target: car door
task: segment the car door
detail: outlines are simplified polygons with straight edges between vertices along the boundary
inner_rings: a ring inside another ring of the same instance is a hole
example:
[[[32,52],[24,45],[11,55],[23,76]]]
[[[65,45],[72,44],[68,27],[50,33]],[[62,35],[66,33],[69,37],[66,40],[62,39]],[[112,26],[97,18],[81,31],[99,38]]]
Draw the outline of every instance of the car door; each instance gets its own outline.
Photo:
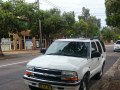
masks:
[[[96,65],[99,66],[102,61],[102,60],[104,57],[104,55],[102,47],[100,43],[101,42],[96,41],[97,49],[98,47],[98,53],[99,51],[101,55],[96,61]]]
[[[97,64],[98,58],[94,57],[95,58],[91,58],[92,64],[91,68],[92,70],[93,72],[94,70],[97,66]],[[95,42],[91,42],[91,54],[98,51],[97,48],[96,43]]]

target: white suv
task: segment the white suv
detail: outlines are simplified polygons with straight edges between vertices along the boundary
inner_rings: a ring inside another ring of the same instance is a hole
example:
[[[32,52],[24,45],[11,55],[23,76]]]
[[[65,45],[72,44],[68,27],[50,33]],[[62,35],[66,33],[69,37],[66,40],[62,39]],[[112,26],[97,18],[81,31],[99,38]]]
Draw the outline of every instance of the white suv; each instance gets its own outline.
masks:
[[[38,57],[34,59],[27,64],[27,68],[24,77],[25,83],[28,84],[30,89],[32,90],[36,90],[36,88],[40,88],[43,90],[87,90],[88,88],[88,83],[91,77],[95,76],[97,78],[95,79],[100,79],[103,73],[103,69],[105,62],[106,58],[106,54],[104,44],[98,40],[96,39],[60,39],[54,41],[47,50],[45,54]],[[45,50],[41,51],[44,52],[45,52]]]

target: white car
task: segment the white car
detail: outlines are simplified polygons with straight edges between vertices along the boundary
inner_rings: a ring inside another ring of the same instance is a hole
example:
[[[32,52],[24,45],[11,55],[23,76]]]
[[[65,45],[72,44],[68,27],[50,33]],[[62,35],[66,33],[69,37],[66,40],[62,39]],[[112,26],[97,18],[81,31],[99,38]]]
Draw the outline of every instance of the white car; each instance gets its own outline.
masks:
[[[88,84],[91,77],[95,76],[97,80],[101,78],[103,74],[103,70],[106,58],[106,53],[105,48],[103,43],[96,39],[60,39],[58,40],[54,41],[47,50],[45,54],[34,59],[27,64],[27,68],[24,76],[23,77],[25,81],[25,82],[29,87],[32,90],[36,90],[36,88],[38,88],[46,90],[87,90],[88,88]],[[45,52],[45,48],[44,50],[41,52]]]
[[[116,51],[120,51],[120,40],[117,40],[115,44],[114,45],[114,53]]]

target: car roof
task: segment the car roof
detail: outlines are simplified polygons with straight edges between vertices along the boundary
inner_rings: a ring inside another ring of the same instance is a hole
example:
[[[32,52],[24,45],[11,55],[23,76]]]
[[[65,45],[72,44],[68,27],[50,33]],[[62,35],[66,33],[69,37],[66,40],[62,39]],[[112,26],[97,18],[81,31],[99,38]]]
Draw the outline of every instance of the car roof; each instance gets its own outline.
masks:
[[[54,41],[66,41],[79,42],[87,42],[96,41],[100,41],[98,39],[94,39],[86,38],[72,38],[68,39],[58,39]]]
[[[120,41],[120,40],[116,40],[119,41]]]

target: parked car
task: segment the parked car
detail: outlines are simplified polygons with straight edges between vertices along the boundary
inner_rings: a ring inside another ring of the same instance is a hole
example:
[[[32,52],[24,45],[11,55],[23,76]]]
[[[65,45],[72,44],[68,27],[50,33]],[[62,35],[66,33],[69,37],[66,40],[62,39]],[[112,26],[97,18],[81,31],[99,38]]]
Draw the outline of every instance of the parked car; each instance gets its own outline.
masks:
[[[106,53],[104,43],[101,42],[97,39],[86,39],[83,38],[79,39],[59,39],[54,41],[47,50],[46,52],[43,50],[46,53],[34,59],[27,64],[27,68],[24,77],[25,83],[28,85],[31,90],[36,90],[36,88],[40,88],[46,90],[87,90],[89,81],[93,76],[97,79],[99,79],[101,78],[103,74],[103,70],[105,63],[106,57]]]
[[[114,45],[114,53],[116,51],[120,51],[120,40],[117,40],[115,44]]]

